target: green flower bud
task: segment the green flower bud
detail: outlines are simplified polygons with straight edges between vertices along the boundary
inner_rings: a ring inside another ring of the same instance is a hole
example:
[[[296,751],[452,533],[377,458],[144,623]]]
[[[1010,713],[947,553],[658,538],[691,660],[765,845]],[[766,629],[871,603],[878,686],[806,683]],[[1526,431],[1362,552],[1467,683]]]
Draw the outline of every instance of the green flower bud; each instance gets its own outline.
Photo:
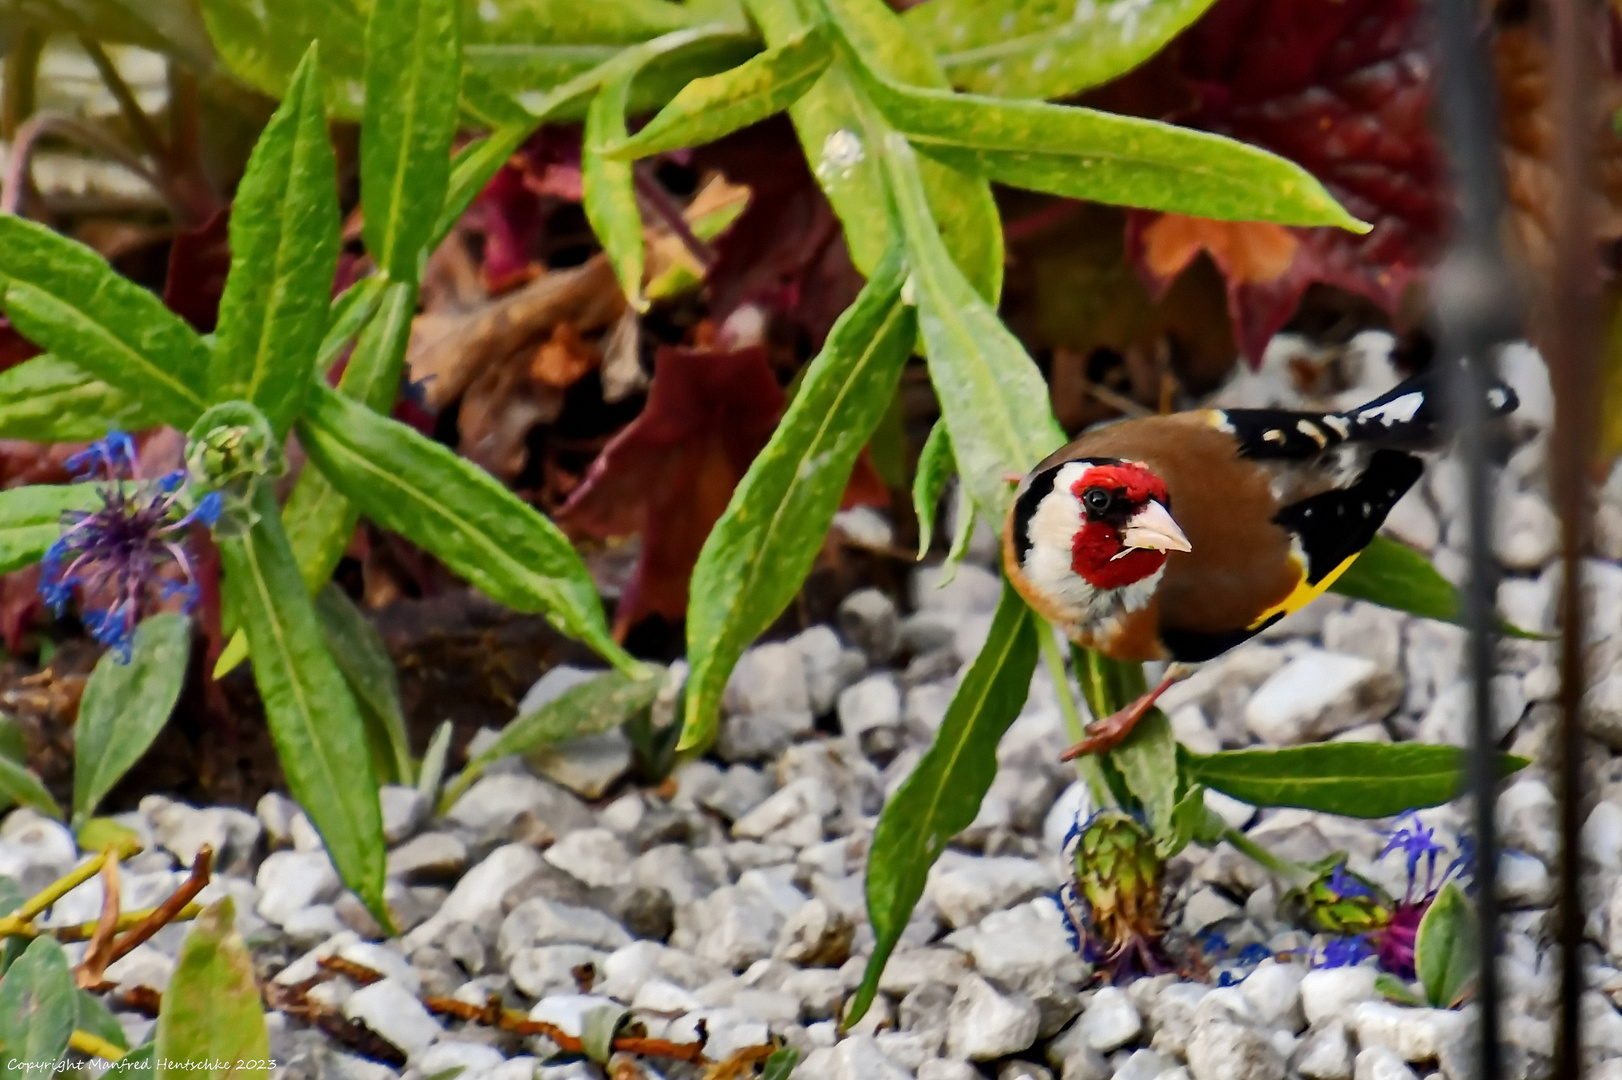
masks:
[[[1123,957],[1130,952],[1148,955],[1164,935],[1162,886],[1164,868],[1148,831],[1134,818],[1118,811],[1106,811],[1096,814],[1084,828],[1075,852],[1076,884],[1090,907],[1089,930],[1110,957]]]
[[[1328,933],[1348,935],[1359,935],[1385,927],[1391,920],[1391,904],[1378,887],[1366,879],[1347,870],[1344,860],[1335,860],[1332,865],[1320,866],[1318,875],[1300,891],[1300,898],[1306,920],[1312,929]]]

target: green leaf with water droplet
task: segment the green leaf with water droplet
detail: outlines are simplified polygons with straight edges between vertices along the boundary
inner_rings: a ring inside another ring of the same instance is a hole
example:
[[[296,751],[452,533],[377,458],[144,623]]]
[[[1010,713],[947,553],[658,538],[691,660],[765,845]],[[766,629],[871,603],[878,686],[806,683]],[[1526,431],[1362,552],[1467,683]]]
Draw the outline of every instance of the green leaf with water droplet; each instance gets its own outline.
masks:
[[[1057,99],[1111,81],[1152,57],[1210,7],[1215,0],[947,0],[934,0],[909,9],[902,17],[907,26],[935,51],[938,61],[952,84],[962,89],[1002,97]]]

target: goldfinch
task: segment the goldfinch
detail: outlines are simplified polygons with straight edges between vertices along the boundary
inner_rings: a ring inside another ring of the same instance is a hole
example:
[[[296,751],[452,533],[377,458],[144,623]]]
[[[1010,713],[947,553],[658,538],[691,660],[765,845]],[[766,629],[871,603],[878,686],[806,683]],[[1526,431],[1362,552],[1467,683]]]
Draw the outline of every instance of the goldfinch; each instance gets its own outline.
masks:
[[[1445,439],[1441,379],[1426,371],[1357,409],[1324,413],[1263,409],[1208,409],[1129,420],[1089,431],[1042,462],[1020,482],[1002,534],[1007,578],[1036,611],[1075,642],[1118,661],[1175,660],[1161,684],[1122,711],[1094,723],[1065,757],[1107,750],[1125,737],[1163,691],[1194,663],[1221,655],[1324,593],[1371,541],[1389,512],[1424,470],[1410,450],[1434,448]],[[1518,404],[1512,390],[1499,384],[1488,391],[1490,412],[1502,416]]]

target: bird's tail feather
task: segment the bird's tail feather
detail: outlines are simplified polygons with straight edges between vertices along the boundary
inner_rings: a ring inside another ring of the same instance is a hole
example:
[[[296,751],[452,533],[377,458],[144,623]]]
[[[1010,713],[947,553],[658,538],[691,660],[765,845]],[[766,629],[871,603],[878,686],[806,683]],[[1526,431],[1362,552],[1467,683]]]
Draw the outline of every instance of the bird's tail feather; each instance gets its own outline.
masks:
[[[1345,440],[1404,449],[1428,449],[1438,446],[1453,433],[1446,397],[1450,390],[1443,369],[1434,367],[1409,378],[1385,394],[1359,407],[1337,415],[1349,425]],[[1498,382],[1487,390],[1487,401],[1490,415],[1499,416],[1515,411],[1519,399],[1508,385]]]

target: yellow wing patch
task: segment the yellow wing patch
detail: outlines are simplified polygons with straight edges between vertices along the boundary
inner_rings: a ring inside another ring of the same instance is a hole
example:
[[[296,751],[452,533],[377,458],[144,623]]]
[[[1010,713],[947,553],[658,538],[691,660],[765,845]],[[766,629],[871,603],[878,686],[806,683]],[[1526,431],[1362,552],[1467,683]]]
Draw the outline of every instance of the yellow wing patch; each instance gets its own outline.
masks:
[[[1305,561],[1298,550],[1292,550],[1291,561],[1299,573],[1296,585],[1284,599],[1262,612],[1246,629],[1253,631],[1259,630],[1276,616],[1287,616],[1302,608],[1330,588],[1339,577],[1346,572],[1361,553],[1357,552],[1347,558],[1315,584],[1308,584]]]

